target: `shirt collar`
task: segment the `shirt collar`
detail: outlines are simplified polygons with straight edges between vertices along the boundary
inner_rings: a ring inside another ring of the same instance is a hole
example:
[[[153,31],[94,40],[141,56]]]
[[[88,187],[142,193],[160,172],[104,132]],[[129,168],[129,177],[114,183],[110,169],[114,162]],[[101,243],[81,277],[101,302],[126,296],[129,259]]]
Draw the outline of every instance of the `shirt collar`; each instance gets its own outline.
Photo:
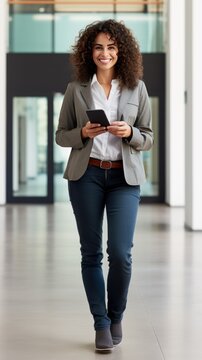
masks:
[[[96,74],[94,74],[91,82],[91,86],[97,82],[98,82],[97,79],[97,78]]]
[[[96,74],[94,74],[91,82],[91,86],[92,86],[96,83],[100,85],[97,79],[97,78]],[[111,83],[113,87],[114,85],[118,87],[119,86],[119,82],[118,79],[113,79]]]

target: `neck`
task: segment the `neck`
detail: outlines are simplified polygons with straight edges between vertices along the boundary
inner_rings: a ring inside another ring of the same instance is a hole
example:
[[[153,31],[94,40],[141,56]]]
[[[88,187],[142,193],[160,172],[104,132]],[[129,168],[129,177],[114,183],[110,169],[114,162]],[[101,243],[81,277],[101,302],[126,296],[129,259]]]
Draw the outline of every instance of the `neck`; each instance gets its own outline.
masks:
[[[97,72],[97,78],[98,82],[102,85],[107,85],[111,84],[111,81],[115,78],[114,73],[110,72],[105,72],[103,73]]]

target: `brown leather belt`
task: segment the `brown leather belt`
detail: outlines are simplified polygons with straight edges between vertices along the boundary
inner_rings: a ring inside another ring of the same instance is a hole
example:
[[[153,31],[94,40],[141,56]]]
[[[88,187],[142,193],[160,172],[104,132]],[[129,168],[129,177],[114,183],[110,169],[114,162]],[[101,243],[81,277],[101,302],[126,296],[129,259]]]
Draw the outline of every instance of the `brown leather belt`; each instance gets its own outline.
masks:
[[[116,161],[111,161],[101,160],[93,158],[90,158],[89,161],[89,165],[95,166],[100,168],[103,169],[107,169],[105,170],[112,169],[116,169],[123,168],[123,164],[122,160]]]

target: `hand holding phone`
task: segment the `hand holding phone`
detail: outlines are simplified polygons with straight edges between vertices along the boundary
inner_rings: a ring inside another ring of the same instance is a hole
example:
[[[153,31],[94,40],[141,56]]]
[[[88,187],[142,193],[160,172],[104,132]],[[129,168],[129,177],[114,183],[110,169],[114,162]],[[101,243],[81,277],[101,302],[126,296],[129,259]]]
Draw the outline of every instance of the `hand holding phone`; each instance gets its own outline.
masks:
[[[109,121],[104,111],[105,110],[99,109],[95,109],[91,110],[86,110],[87,115],[91,123],[97,123],[101,125],[106,127],[110,125]]]

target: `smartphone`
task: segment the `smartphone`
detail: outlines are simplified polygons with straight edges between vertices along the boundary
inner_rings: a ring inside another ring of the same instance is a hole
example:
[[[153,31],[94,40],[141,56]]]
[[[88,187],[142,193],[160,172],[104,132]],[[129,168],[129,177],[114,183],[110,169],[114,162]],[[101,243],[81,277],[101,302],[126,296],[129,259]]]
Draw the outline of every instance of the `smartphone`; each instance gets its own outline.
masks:
[[[95,109],[93,110],[86,110],[87,115],[91,123],[97,123],[102,125],[103,126],[109,126],[110,124],[106,115],[104,111],[105,110],[99,109]]]

